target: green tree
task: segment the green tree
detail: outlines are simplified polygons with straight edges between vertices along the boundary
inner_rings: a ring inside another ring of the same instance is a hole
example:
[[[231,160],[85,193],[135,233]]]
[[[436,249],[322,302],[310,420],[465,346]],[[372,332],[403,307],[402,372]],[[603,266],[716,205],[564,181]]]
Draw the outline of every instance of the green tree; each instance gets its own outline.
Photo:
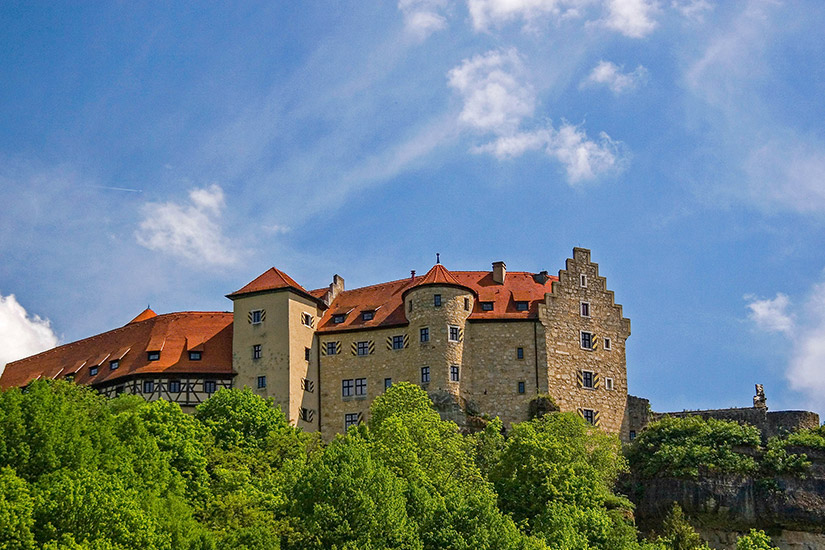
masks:
[[[737,539],[736,550],[779,550],[778,548],[773,546],[770,537],[761,530],[751,529],[749,533],[741,536]]]
[[[662,523],[662,535],[658,538],[657,542],[669,550],[710,550],[708,546],[702,540],[700,536],[687,520],[681,507],[675,502]]]
[[[16,476],[13,470],[8,467],[2,467],[0,471],[0,550],[26,550],[35,548],[32,530],[34,520],[32,515],[33,505],[30,489],[24,480]]]

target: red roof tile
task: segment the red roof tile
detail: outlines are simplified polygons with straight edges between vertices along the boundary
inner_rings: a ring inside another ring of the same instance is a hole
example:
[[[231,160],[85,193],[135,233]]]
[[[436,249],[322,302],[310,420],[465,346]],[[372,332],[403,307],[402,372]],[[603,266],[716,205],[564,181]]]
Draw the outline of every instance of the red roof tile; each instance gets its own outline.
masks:
[[[147,307],[146,309],[128,323],[129,324],[143,321],[158,316],[154,311]]]
[[[309,292],[296,282],[287,274],[273,267],[272,267],[249,283],[240,289],[228,295],[227,297],[233,297],[245,294],[264,291],[291,288],[299,291],[305,294],[309,294]]]
[[[422,277],[414,279],[413,284],[410,285],[408,289],[426,285],[438,285],[463,286],[450,271],[445,268],[442,264],[436,264]]]
[[[123,327],[72,343],[8,364],[0,377],[0,388],[24,386],[38,377],[53,378],[76,372],[75,380],[79,383],[95,385],[132,375],[148,373],[180,373],[232,375],[232,313],[220,312],[180,312],[151,317],[139,322],[132,322]],[[186,346],[187,341],[200,341],[203,352],[202,361],[190,361]],[[159,341],[164,342],[159,361],[148,361],[147,351],[158,351],[149,346]],[[111,370],[108,363],[113,359],[120,359],[117,370]],[[89,366],[100,365],[97,375],[90,375]]]

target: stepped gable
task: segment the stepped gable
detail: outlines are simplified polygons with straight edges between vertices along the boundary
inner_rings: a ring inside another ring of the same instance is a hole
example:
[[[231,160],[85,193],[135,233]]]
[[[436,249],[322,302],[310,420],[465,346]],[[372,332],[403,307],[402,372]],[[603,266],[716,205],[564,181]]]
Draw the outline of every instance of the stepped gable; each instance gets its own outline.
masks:
[[[326,311],[319,324],[318,331],[322,333],[406,325],[408,323],[404,306],[404,296],[410,290],[424,286],[450,286],[468,289],[477,297],[469,320],[535,319],[538,315],[538,304],[544,301],[545,293],[551,292],[553,282],[558,281],[558,277],[541,278],[530,272],[508,272],[503,285],[494,281],[490,271],[449,271],[441,264],[436,264],[423,276],[398,280],[341,292]],[[480,302],[493,302],[493,311],[482,311]],[[363,311],[374,311],[373,320],[364,321],[361,315]],[[518,311],[516,302],[528,302],[528,311]],[[335,315],[345,315],[344,323],[334,323]]]
[[[143,320],[138,320],[145,312],[123,327],[55,348],[27,358],[7,364],[0,380],[0,388],[22,387],[37,379],[61,379],[72,375],[77,383],[97,386],[127,377],[163,373],[232,375],[232,312],[182,312],[150,316]],[[201,361],[189,361],[189,350],[203,352]],[[148,351],[160,351],[160,360],[148,361]],[[111,360],[119,360],[118,369],[110,370]],[[97,375],[90,375],[89,367],[98,365]]]

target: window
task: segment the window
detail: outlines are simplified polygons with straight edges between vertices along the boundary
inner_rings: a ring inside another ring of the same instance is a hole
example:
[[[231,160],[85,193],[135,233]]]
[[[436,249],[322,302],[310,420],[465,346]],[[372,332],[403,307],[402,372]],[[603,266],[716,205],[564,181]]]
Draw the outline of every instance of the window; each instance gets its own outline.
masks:
[[[460,342],[460,327],[452,325],[448,325],[449,341],[454,342]]]
[[[116,370],[118,367],[119,369],[119,360],[113,360],[109,362],[110,371],[111,370]]]
[[[391,387],[392,383],[392,379],[390,378],[385,378],[384,381],[384,390],[386,391]]]
[[[392,349],[395,350],[403,349],[404,347],[404,339],[403,335],[392,336]]]
[[[94,366],[90,366],[89,369],[89,374],[90,376],[94,376],[97,375],[99,367],[96,365]]]
[[[302,313],[301,316],[301,320],[302,324],[308,327],[312,327],[313,325],[314,319],[312,315],[308,313]]]
[[[312,422],[314,417],[314,410],[306,408],[300,408],[300,420],[307,422]]]
[[[364,321],[368,321],[373,319],[374,317],[374,311],[366,311],[362,312],[362,320]]]
[[[212,380],[206,380],[208,381],[204,381],[204,391],[208,394],[212,394],[216,392],[217,390],[217,385],[216,381]]]
[[[260,389],[266,388],[266,377],[265,375],[263,376],[258,376],[257,379],[257,388]]]
[[[305,347],[305,361],[310,361],[310,359],[311,349]]]
[[[306,378],[302,378],[301,381],[301,388],[303,391],[311,393],[314,392],[314,381],[310,380]]]
[[[524,359],[524,351],[523,347],[518,347],[517,350],[517,359],[522,360]]]
[[[469,298],[464,297],[464,309],[467,311],[471,310],[470,309],[470,302]]]
[[[492,302],[487,301],[485,302],[481,302],[481,310],[484,311],[493,311],[494,307],[494,303]]]
[[[592,371],[581,371],[582,377],[582,387],[587,388],[594,388],[594,375]]]
[[[359,378],[355,380],[355,396],[366,396],[367,390],[367,378]]]
[[[150,394],[154,392],[154,381],[150,380],[145,380],[147,381],[143,381],[143,393],[146,394]]]
[[[342,323],[345,321],[346,315],[342,314],[337,314],[333,315],[333,323],[338,324]]]
[[[583,317],[590,317],[590,306],[589,302],[580,302],[580,315]]]
[[[254,310],[250,312],[250,321],[252,325],[260,324],[263,320],[263,310]]]
[[[609,391],[615,390],[614,389],[614,382],[612,378],[605,378],[605,389]]]
[[[453,364],[450,368],[450,380],[454,382],[458,382],[459,380],[459,366]]]
[[[581,331],[581,347],[584,349],[593,349],[593,335],[591,332]]]
[[[181,390],[181,384],[179,380],[170,380],[168,383],[168,391],[171,393],[179,393]]]
[[[442,304],[441,295],[439,294],[435,294],[434,297],[434,306],[436,307],[440,307]]]
[[[427,365],[427,367],[422,367],[421,370],[421,382],[422,384],[431,382],[430,381],[430,369]]]
[[[523,381],[519,381],[517,387],[518,393],[520,394],[524,394],[525,392],[525,382]]]
[[[147,353],[147,357],[148,361],[158,361],[160,357],[160,351],[148,351]]]
[[[585,274],[581,274],[580,277],[580,286],[583,287],[587,287],[587,277]]]
[[[343,379],[342,382],[342,397],[350,397],[353,395],[354,381],[353,379]]]
[[[516,304],[516,310],[519,311],[528,311],[529,307],[529,303],[526,301],[516,301],[515,306]]]
[[[426,327],[420,329],[420,342],[428,342],[429,340],[429,329]]]
[[[254,344],[252,348],[252,358],[255,359],[261,359],[262,357],[262,345],[260,344]]]
[[[586,422],[587,422],[592,425],[595,425],[596,418],[595,411],[591,409],[583,409],[582,414]]]
[[[345,431],[351,426],[357,425],[359,422],[359,413],[345,413]]]
[[[357,356],[365,356],[369,354],[370,348],[370,341],[358,341],[357,344]]]
[[[329,355],[334,355],[338,353],[338,347],[337,342],[326,342],[325,347],[326,345],[326,354]]]
[[[634,430],[630,430],[629,433],[629,438],[631,441],[635,439],[636,437],[636,431]]]
[[[189,351],[189,360],[192,361],[200,361],[202,357],[202,352],[198,351]]]
[[[612,343],[610,338],[604,338],[604,344],[603,349],[606,350],[610,350],[612,349],[611,345]]]

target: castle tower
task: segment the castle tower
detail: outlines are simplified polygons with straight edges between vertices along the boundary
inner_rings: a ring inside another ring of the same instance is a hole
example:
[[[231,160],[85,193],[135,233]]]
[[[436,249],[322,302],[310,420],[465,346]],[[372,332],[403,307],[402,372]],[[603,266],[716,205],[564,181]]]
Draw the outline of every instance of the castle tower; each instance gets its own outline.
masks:
[[[237,374],[233,385],[238,388],[247,387],[264,397],[272,397],[292,423],[310,431],[318,430],[319,397],[315,388],[318,378],[317,361],[312,359],[318,352],[313,347],[317,323],[326,306],[322,299],[311,294],[285,273],[275,268],[271,268],[241,289],[226,296],[233,301],[234,321],[232,365]]]

